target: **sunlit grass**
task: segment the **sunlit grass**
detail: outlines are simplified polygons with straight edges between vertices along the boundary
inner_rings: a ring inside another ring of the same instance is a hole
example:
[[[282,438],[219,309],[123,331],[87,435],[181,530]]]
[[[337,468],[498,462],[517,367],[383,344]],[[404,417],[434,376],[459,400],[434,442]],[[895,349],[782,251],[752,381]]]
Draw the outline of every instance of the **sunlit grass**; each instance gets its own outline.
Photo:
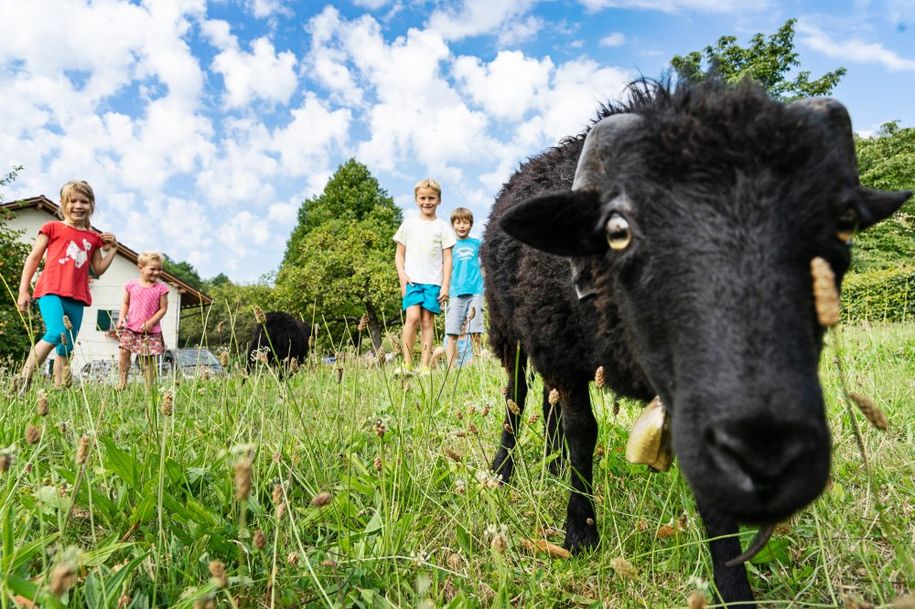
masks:
[[[308,361],[297,374],[284,378],[263,370],[246,377],[236,366],[227,378],[161,381],[158,393],[148,394],[140,382],[119,393],[107,385],[84,385],[57,392],[40,383],[24,401],[0,396],[0,443],[7,468],[0,476],[2,607],[27,606],[30,598],[44,607],[253,607],[354,606],[685,607],[692,590],[708,590],[711,572],[705,538],[689,489],[675,467],[667,474],[652,474],[625,461],[622,448],[639,405],[623,401],[619,416],[612,415],[613,395],[591,395],[601,424],[595,469],[595,488],[601,544],[596,551],[569,560],[531,553],[522,542],[545,537],[560,545],[569,478],[550,476],[543,458],[542,422],[538,418],[539,379],[532,387],[520,435],[516,476],[509,487],[499,488],[489,477],[488,465],[502,428],[501,372],[495,361],[478,361],[456,373],[399,379],[352,356],[336,367]],[[750,567],[752,585],[765,606],[843,606],[850,598],[885,606],[915,586],[915,468],[912,457],[915,446],[915,325],[844,328],[842,358],[850,388],[872,397],[889,418],[889,431],[880,433],[857,415],[874,479],[870,486],[841,395],[831,346],[824,353],[822,374],[834,440],[833,483],[818,501],[791,520]],[[236,465],[250,459],[250,494],[239,492]],[[48,416],[37,414],[37,388],[48,391]],[[625,578],[610,563],[623,558],[638,571]],[[89,448],[82,463],[76,457],[83,436]],[[29,425],[39,433],[35,444],[25,440]],[[162,406],[170,394],[171,414]]]

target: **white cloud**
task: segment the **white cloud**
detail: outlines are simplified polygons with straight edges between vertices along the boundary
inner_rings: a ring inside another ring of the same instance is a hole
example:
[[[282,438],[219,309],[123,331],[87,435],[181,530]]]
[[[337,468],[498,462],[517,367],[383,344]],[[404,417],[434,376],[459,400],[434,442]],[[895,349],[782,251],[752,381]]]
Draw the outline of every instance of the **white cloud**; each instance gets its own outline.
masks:
[[[498,42],[501,47],[510,47],[535,38],[540,31],[544,28],[544,22],[541,18],[533,16],[529,16],[521,21],[509,21],[500,29],[498,37]]]
[[[279,13],[290,13],[289,9],[286,8],[281,0],[245,0],[245,8],[250,11],[256,18],[267,18]]]
[[[289,51],[277,52],[270,40],[265,37],[256,38],[251,44],[252,51],[248,53],[241,50],[235,38],[226,35],[221,24],[216,24],[210,34],[210,39],[215,42],[222,43],[221,51],[212,61],[212,69],[223,76],[226,91],[225,102],[226,106],[232,108],[243,108],[256,99],[286,104],[297,86],[297,77],[295,71],[296,59],[294,54]]]
[[[603,47],[617,47],[621,46],[625,44],[625,35],[620,32],[614,32],[600,39],[599,45]]]
[[[275,132],[271,144],[273,149],[279,153],[286,174],[301,176],[326,167],[327,159],[333,156],[332,152],[342,150],[347,142],[348,130],[351,118],[350,111],[346,109],[331,111],[312,93],[308,93],[302,105],[291,112],[292,120],[289,124]]]
[[[292,225],[296,221],[297,215],[301,202],[278,202],[271,204],[268,208],[268,218],[272,221],[284,225]]]
[[[530,109],[534,107],[537,95],[547,86],[554,67],[549,57],[540,60],[526,57],[523,53],[516,51],[501,51],[492,62],[484,65],[479,58],[470,56],[459,57],[454,63],[453,69],[455,77],[462,87],[464,93],[487,112],[500,120],[521,121]]]
[[[385,6],[388,2],[388,0],[353,0],[353,3],[358,6],[371,10],[376,10],[381,8]]]
[[[641,9],[662,11],[671,13],[691,10],[716,13],[727,12],[761,11],[772,6],[772,0],[730,0],[726,2],[719,0],[578,0],[587,10],[596,11],[609,8]]]
[[[429,28],[439,31],[446,40],[455,40],[487,33],[499,30],[505,24],[510,23],[526,13],[534,5],[534,0],[464,0],[458,9],[436,10],[430,17],[427,24]]]
[[[844,38],[840,41],[833,40],[830,36],[815,26],[805,22],[799,22],[797,28],[800,42],[809,46],[829,57],[851,62],[869,64],[878,64],[891,71],[915,70],[915,59],[906,59],[887,49],[882,44],[865,42],[855,38],[850,39]]]

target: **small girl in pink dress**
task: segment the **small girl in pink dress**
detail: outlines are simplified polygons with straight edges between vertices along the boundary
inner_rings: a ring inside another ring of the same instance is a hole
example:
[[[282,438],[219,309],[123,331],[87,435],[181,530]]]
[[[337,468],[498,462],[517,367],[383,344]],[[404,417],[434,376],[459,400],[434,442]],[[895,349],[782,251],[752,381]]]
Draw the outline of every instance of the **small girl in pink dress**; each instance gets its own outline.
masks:
[[[159,322],[167,312],[169,287],[159,279],[163,269],[163,256],[156,252],[143,252],[138,257],[139,280],[129,280],[125,286],[125,295],[120,310],[118,320],[120,354],[119,365],[119,389],[125,389],[131,360],[131,353],[136,353],[149,387],[155,382],[156,368],[155,364],[156,356],[163,354],[165,347]]]

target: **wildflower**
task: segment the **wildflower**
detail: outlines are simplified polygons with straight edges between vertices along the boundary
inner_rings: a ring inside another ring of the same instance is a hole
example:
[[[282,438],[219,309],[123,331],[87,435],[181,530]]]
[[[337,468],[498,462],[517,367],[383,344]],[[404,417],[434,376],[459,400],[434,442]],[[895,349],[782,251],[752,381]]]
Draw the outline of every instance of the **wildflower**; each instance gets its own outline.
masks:
[[[471,422],[468,426],[468,431],[472,434],[477,434],[480,432],[479,431],[475,424]]]
[[[448,565],[451,569],[456,571],[462,567],[463,562],[460,555],[457,553],[451,553],[447,560]]]
[[[690,593],[688,600],[688,609],[706,609],[707,605],[707,600],[704,594],[699,591],[695,590]]]
[[[293,566],[298,565],[299,557],[297,552],[292,552],[287,555],[286,561],[289,565]]]
[[[510,398],[506,400],[506,405],[509,411],[516,415],[520,415],[521,411],[517,403]]]
[[[500,532],[493,536],[490,544],[492,549],[499,554],[504,554],[507,549],[508,541],[506,535]]]
[[[69,561],[65,561],[55,566],[51,575],[51,580],[50,591],[53,596],[60,596],[69,590],[77,582],[77,572],[75,566]]]
[[[336,561],[335,561],[331,559],[326,559],[322,561],[321,565],[328,568],[335,568],[337,565]]]
[[[505,422],[503,425],[503,429],[508,433],[514,435],[514,430],[512,426],[509,422]]]
[[[814,301],[818,320],[821,325],[825,327],[835,326],[840,321],[839,306],[839,296],[835,282],[835,275],[828,262],[820,257],[814,257],[810,264],[813,286]]]
[[[27,443],[32,445],[36,444],[40,441],[41,437],[41,433],[39,429],[29,423],[26,428],[25,436]]]
[[[130,604],[132,600],[130,596],[126,594],[122,594],[118,600],[117,609],[126,609]]]
[[[73,329],[73,327],[70,319],[67,315],[63,315],[63,322],[64,326],[68,331]]]
[[[481,416],[485,418],[489,414],[490,410],[490,406],[488,404],[484,404],[484,405],[481,411]]]
[[[257,529],[254,534],[253,539],[253,546],[258,550],[263,550],[266,545],[266,538],[264,533],[261,529]]]
[[[361,317],[357,328],[359,332],[365,331],[369,323],[369,319],[367,314],[363,314],[363,316]]]
[[[490,471],[486,470],[479,470],[475,476],[478,483],[481,488],[496,489],[501,485],[502,477],[501,473],[497,475]]]
[[[670,537],[674,535],[676,531],[673,525],[665,524],[660,526],[656,532],[656,538],[662,539]]]
[[[278,505],[282,502],[283,496],[283,488],[281,484],[277,483],[273,489],[272,496],[273,504]]]
[[[241,500],[247,500],[249,496],[251,488],[251,460],[244,458],[236,463],[235,468],[234,484],[237,498]]]
[[[612,412],[614,417],[615,417],[619,414],[620,408],[620,404],[619,400],[614,400]]]
[[[559,403],[560,399],[560,394],[556,388],[552,388],[549,393],[548,398],[548,402],[551,406],[555,406]]]
[[[373,426],[373,430],[376,436],[383,438],[386,432],[386,427],[383,421],[379,417],[375,422]]]
[[[172,415],[173,395],[171,391],[166,391],[163,396],[161,407],[161,413],[167,417]]]
[[[605,371],[603,366],[599,366],[596,370],[594,380],[596,387],[601,388],[605,385]]]
[[[539,413],[535,411],[536,412],[532,412],[532,413],[528,419],[528,423],[532,425],[538,421],[540,417]]]
[[[216,605],[213,599],[208,598],[206,599],[199,599],[193,604],[194,609],[215,609]]]
[[[0,473],[7,472],[12,465],[13,459],[11,455],[7,453],[0,453]]]
[[[866,396],[855,392],[849,392],[848,396],[858,407],[867,419],[878,429],[882,431],[886,430],[888,426],[888,420],[886,416],[873,400]]]
[[[616,573],[623,579],[627,579],[631,580],[636,578],[638,575],[638,571],[629,561],[624,558],[615,558],[611,560],[611,566]]]
[[[297,372],[300,366],[298,359],[295,357],[291,357],[289,363],[289,369],[291,373],[293,373]]]
[[[334,368],[336,375],[336,380],[339,385],[342,381],[344,373],[344,369],[342,366],[338,365]]]
[[[381,457],[380,456],[376,456],[373,462],[373,466],[376,471],[381,471],[383,466],[383,462]]]
[[[67,340],[67,336],[66,332],[61,332],[60,336],[61,344],[62,346],[66,346],[68,344]]]
[[[327,505],[331,503],[333,498],[332,494],[326,491],[324,491],[315,496],[311,501],[311,505],[315,507],[322,507]]]
[[[443,449],[446,456],[456,462],[462,462],[462,456],[458,453],[448,447],[446,447]]]
[[[82,435],[80,439],[76,454],[76,463],[79,465],[83,465],[86,461],[88,454],[90,440],[87,435]]]
[[[225,324],[225,320],[220,320],[217,324],[216,328],[215,329],[216,333],[221,335],[224,329]]]
[[[228,578],[225,569],[225,565],[221,561],[216,560],[209,562],[209,570],[213,584],[218,588],[224,588],[228,586]]]
[[[37,398],[37,414],[42,417],[48,416],[49,408],[47,395],[44,390],[39,390]]]
[[[454,489],[457,494],[464,494],[466,489],[466,483],[464,479],[460,478],[454,481]]]
[[[224,368],[228,367],[229,363],[229,354],[227,350],[222,350],[220,353],[220,363],[223,367]]]
[[[253,311],[256,323],[262,325],[266,323],[266,317],[264,312],[262,308],[257,305],[253,305]]]

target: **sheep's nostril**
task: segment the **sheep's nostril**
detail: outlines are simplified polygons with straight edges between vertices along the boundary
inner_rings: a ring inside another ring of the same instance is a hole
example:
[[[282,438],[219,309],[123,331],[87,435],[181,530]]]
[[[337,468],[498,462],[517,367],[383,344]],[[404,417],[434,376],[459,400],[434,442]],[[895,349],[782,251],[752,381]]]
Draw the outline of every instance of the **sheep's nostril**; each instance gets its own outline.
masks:
[[[721,473],[737,488],[746,492],[766,493],[777,487],[784,476],[789,475],[802,465],[803,457],[808,451],[808,441],[803,438],[796,427],[788,427],[754,424],[720,424],[709,428],[706,434],[709,453]]]

